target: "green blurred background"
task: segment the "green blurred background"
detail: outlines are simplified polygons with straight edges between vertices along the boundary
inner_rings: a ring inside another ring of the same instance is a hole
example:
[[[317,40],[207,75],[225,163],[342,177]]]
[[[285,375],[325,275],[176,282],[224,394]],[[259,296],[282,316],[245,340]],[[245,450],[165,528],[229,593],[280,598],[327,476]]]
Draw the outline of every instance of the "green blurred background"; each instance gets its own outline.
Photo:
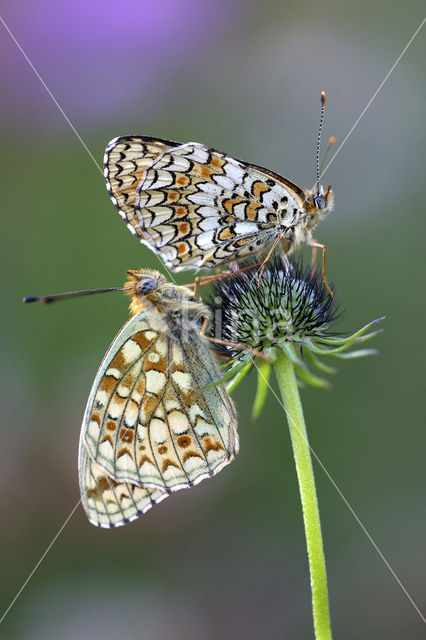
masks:
[[[281,173],[305,188],[314,184],[314,154],[321,89],[328,91],[325,138],[333,134],[341,142],[423,18],[424,2],[413,0],[397,5],[384,2],[243,0],[130,2],[3,1],[2,16],[99,164],[107,141],[118,135],[140,133],[183,141],[197,140]],[[131,236],[107,196],[103,177],[4,27],[0,25],[2,140],[1,164],[3,309],[0,457],[1,529],[1,610],[5,610],[79,499],[77,475],[77,446],[81,419],[94,374],[113,336],[128,317],[126,300],[120,295],[80,299],[50,307],[22,305],[22,296],[122,284],[127,268],[161,267],[156,257]],[[79,507],[0,626],[0,639],[204,639],[242,637],[249,639],[312,639],[309,580],[299,498],[287,426],[272,394],[263,417],[253,424],[249,411],[255,383],[254,376],[236,391],[241,451],[236,461],[215,479],[175,495],[129,526],[109,531],[94,528]],[[332,392],[308,389],[302,392],[311,446],[417,605],[425,611],[425,567],[424,306],[426,28],[421,31],[325,175],[335,190],[335,212],[317,229],[316,237],[328,246],[328,277],[335,282],[346,313],[336,328],[347,332],[383,314],[385,333],[375,340],[379,356],[340,364]],[[320,466],[314,462],[323,524],[334,638],[425,638],[425,624]]]

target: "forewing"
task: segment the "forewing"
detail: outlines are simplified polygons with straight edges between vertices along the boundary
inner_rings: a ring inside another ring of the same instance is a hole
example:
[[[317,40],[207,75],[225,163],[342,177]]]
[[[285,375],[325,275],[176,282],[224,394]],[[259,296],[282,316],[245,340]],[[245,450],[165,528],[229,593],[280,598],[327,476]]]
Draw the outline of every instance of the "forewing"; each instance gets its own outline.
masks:
[[[104,482],[110,500],[116,501],[116,519],[122,508],[120,501],[113,495],[112,482],[124,487],[128,495],[129,509],[135,509],[135,517],[172,491],[191,486],[216,473],[233,459],[238,449],[235,412],[231,399],[222,387],[204,388],[219,378],[209,348],[194,331],[189,331],[185,343],[167,334],[160,312],[151,310],[141,312],[130,320],[118,335],[104,360],[94,382],[83,421],[81,437],[80,482],[84,505],[92,522],[97,508],[100,514],[105,510],[101,492],[94,492],[94,480],[100,473],[109,483]],[[138,493],[138,501],[132,493],[131,486],[160,491],[156,495]],[[87,489],[97,505],[89,504]],[[130,505],[131,497],[138,506]]]
[[[151,237],[152,246],[171,269],[211,267],[253,254],[269,244],[282,230],[278,224],[290,227],[295,223],[295,212],[304,208],[300,196],[285,179],[197,143],[188,143],[162,151],[147,168],[138,187],[139,196],[135,201],[135,209],[141,222],[138,227]]]
[[[163,151],[179,144],[170,141],[143,136],[121,136],[113,139],[106,148],[104,156],[104,173],[106,181],[107,189],[113,202],[120,214],[128,223],[130,230],[135,233],[134,228],[131,223],[135,224],[134,217],[135,211],[134,206],[137,193],[137,188],[146,169]]]
[[[248,164],[198,143],[179,144],[168,141],[163,141],[152,150],[152,142],[146,144],[147,152],[139,182],[134,193],[136,181],[132,182],[132,193],[127,200],[127,207],[121,212],[132,232],[162,257],[168,267],[175,269],[211,267],[254,254],[270,244],[276,236],[297,223],[300,212],[303,208],[303,192],[295,185],[279,175],[257,166]],[[141,141],[152,139],[140,137]]]

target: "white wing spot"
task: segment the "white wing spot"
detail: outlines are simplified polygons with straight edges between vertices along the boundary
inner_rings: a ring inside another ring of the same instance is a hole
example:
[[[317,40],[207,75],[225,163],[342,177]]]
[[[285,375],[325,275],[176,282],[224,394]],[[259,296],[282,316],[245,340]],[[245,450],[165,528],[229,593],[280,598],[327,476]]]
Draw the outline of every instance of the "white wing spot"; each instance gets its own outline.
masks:
[[[141,348],[137,342],[133,340],[129,340],[125,342],[122,348],[122,353],[127,363],[128,362],[132,362],[136,360],[142,352]]]
[[[196,161],[202,164],[206,164],[208,160],[208,152],[205,148],[204,145],[200,145],[200,143],[188,143],[188,147],[194,146],[193,151],[188,154],[188,158]]]
[[[117,379],[117,380],[121,378],[121,372],[119,369],[112,367],[105,372],[106,377],[107,376],[111,376]]]
[[[182,390],[186,392],[190,391],[192,388],[192,377],[190,374],[178,371],[175,371],[172,375],[173,380],[178,386]]]
[[[214,200],[213,196],[205,193],[199,193],[201,192],[190,195],[186,197],[192,203],[206,206],[210,206],[214,205]]]
[[[225,171],[228,176],[236,183],[241,183],[245,172],[243,168],[233,162],[228,162],[225,166]]]
[[[120,384],[117,389],[117,392],[119,396],[124,398],[128,397],[129,393],[129,388],[123,384]]]
[[[99,437],[100,429],[99,424],[95,421],[93,420],[89,422],[88,429],[88,434],[90,438],[95,440]]]
[[[189,456],[191,457],[187,458],[183,465],[186,472],[189,476],[192,473],[197,473],[199,470],[201,461],[199,457],[197,456]]]
[[[138,392],[136,388],[135,388],[132,393],[131,398],[133,400],[139,405],[142,399],[142,395],[144,394]]]
[[[190,426],[187,416],[181,411],[177,410],[174,410],[168,413],[168,421],[171,428],[175,434],[180,434],[189,430]]]
[[[197,185],[199,189],[211,195],[216,196],[220,195],[223,191],[221,187],[211,182],[208,182],[204,183],[200,183]]]
[[[122,415],[123,407],[123,405],[119,403],[112,401],[109,406],[108,409],[108,413],[111,418],[116,420],[118,418]]]
[[[204,420],[199,420],[195,426],[194,429],[195,433],[200,437],[202,437],[206,435],[207,434],[211,435],[215,433],[215,428],[209,423]]]
[[[229,178],[229,177],[221,175],[216,175],[218,176],[213,176],[213,178],[217,184],[218,184],[226,190],[231,191],[233,190],[235,185],[234,181]]]
[[[95,400],[95,404],[98,403],[103,407],[108,399],[108,393],[104,390],[98,390],[98,392],[96,394]]]
[[[135,403],[129,403],[126,408],[124,416],[126,425],[129,426],[133,426],[135,425],[138,418],[139,410],[139,406]]]
[[[197,403],[193,403],[190,407],[188,411],[191,423],[195,423],[196,421],[197,416],[205,417],[203,412]]]
[[[162,390],[166,382],[166,376],[161,372],[151,369],[145,373],[146,379],[146,391],[158,395]]]
[[[257,224],[248,222],[240,222],[235,225],[235,232],[237,235],[239,234],[243,235],[248,234],[254,234],[258,232],[258,228]]]
[[[116,465],[117,469],[123,472],[125,472],[128,470],[132,472],[133,474],[134,466],[134,462],[130,456],[126,453],[117,458],[116,461]]]
[[[179,365],[182,364],[183,360],[182,351],[177,345],[178,344],[173,343],[172,348],[172,360],[175,365]]]
[[[199,247],[203,249],[210,248],[214,246],[213,239],[214,233],[212,229],[211,231],[207,231],[200,234],[199,235],[197,239],[197,243]]]
[[[110,459],[113,455],[113,448],[109,440],[104,440],[103,442],[99,444],[99,452],[101,453],[101,457],[106,457],[104,458]]]
[[[168,434],[168,430],[167,426],[164,421],[157,418],[153,418],[150,422],[149,427],[150,434],[155,443],[160,444],[166,441]]]

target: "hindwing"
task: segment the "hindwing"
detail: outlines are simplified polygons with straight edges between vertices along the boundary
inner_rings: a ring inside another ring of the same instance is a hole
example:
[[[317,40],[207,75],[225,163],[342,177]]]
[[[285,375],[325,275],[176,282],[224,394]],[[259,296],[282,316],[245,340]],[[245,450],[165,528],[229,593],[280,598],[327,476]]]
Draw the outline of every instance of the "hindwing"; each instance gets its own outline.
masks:
[[[132,520],[173,491],[191,486],[217,473],[232,460],[238,450],[235,412],[232,401],[222,386],[206,387],[220,378],[210,350],[194,329],[183,326],[180,334],[167,333],[163,314],[152,307],[131,318],[114,340],[96,376],[86,409],[81,432],[79,464],[81,493],[84,507],[91,522],[101,526],[117,526]]]

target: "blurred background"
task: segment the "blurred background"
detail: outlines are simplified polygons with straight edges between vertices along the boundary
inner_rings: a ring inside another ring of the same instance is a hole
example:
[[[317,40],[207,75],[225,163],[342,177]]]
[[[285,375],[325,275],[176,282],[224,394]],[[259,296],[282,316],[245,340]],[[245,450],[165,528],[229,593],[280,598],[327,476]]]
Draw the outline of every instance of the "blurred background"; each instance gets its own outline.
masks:
[[[122,284],[127,268],[162,267],[156,257],[131,236],[109,200],[100,167],[105,146],[114,136],[140,133],[181,141],[199,141],[278,172],[306,188],[315,184],[315,149],[322,88],[328,93],[324,140],[333,135],[341,142],[424,17],[424,2],[413,0],[391,6],[385,2],[242,0],[208,2],[77,0],[73,2],[2,0],[2,18],[78,132],[83,146],[3,25],[0,29],[2,150],[1,154],[3,311],[0,455],[1,537],[1,612],[6,609],[78,501],[77,450],[81,419],[96,370],[110,342],[128,316],[126,299],[120,295],[80,299],[50,307],[22,305],[22,296]],[[417,605],[425,612],[425,546],[424,325],[425,152],[426,26],[414,41],[326,173],[323,183],[334,185],[335,211],[317,229],[316,238],[328,245],[327,277],[336,283],[345,314],[335,329],[349,332],[384,314],[386,332],[375,341],[379,356],[340,364],[330,392],[306,388],[302,393],[311,446]],[[109,531],[92,527],[79,507],[0,626],[0,639],[209,639],[234,637],[302,640],[313,637],[308,570],[300,504],[287,425],[272,394],[262,419],[252,423],[249,410],[255,384],[254,375],[235,392],[242,452],[217,478],[171,497],[129,526]],[[325,474],[314,461],[325,543],[334,638],[424,638],[425,624]],[[179,282],[189,282],[188,273],[178,275]]]

